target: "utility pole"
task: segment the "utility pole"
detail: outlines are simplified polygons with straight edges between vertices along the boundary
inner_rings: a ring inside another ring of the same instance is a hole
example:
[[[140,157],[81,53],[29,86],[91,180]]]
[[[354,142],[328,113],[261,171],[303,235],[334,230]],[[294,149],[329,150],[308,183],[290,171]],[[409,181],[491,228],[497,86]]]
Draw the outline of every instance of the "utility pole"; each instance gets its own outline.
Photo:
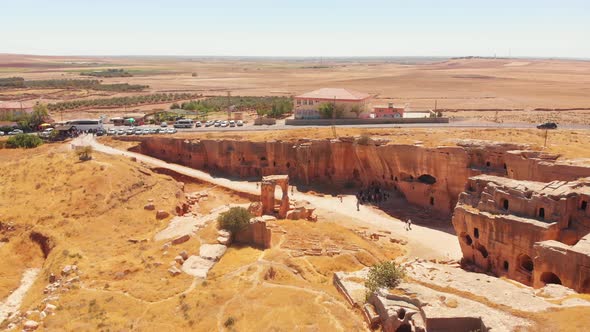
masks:
[[[334,96],[333,106],[332,115],[332,132],[335,139],[337,138],[336,125],[335,127],[336,111],[336,96]]]
[[[227,111],[228,121],[231,120],[231,112],[230,108],[231,100],[231,91],[227,91]]]
[[[548,133],[548,129],[545,129],[545,135],[544,144],[544,148],[546,148],[547,144]]]

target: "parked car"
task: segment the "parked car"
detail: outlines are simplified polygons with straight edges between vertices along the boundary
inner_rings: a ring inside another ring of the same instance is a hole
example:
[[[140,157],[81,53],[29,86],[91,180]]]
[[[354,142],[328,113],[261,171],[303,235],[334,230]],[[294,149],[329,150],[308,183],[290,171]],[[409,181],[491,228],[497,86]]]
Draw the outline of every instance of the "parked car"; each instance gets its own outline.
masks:
[[[52,132],[53,132],[54,128],[48,128],[42,131],[43,132],[38,133],[38,136],[42,138],[46,138],[46,139],[50,137]]]
[[[105,131],[101,129],[98,129],[96,132],[96,136],[103,136],[105,133]]]
[[[206,121],[205,126],[205,127],[209,127],[215,124],[214,123],[213,121]]]
[[[221,127],[227,127],[229,123],[227,122],[229,121],[225,121],[225,120],[221,122]]]
[[[202,125],[201,121],[197,121],[195,124],[195,127],[201,127]]]
[[[173,134],[178,132],[177,131],[176,128],[169,128],[168,130],[167,128],[167,133],[169,134]]]
[[[236,125],[235,121],[234,120],[230,120],[229,122],[229,126],[231,127],[235,127]]]
[[[117,129],[119,130],[116,130],[116,134],[119,135],[125,135],[125,130],[121,129]]]
[[[214,123],[214,127],[220,127],[221,126],[221,122],[219,121],[215,121]]]
[[[546,122],[548,123],[544,123],[537,126],[537,129],[557,129],[557,124],[553,122]]]
[[[8,135],[12,135],[23,134],[24,132],[20,129],[16,129],[12,130],[12,131],[8,133]]]
[[[237,126],[243,126],[243,124],[244,124],[242,120],[239,120],[236,122]]]
[[[107,135],[111,136],[116,134],[116,130],[112,128],[109,128],[106,133]]]
[[[6,134],[2,131],[0,131],[0,136],[4,136]]]
[[[164,128],[168,126],[167,122],[163,122],[159,125],[163,128]]]
[[[128,135],[133,135],[135,132],[136,131],[132,128],[131,128],[127,130],[126,133]]]

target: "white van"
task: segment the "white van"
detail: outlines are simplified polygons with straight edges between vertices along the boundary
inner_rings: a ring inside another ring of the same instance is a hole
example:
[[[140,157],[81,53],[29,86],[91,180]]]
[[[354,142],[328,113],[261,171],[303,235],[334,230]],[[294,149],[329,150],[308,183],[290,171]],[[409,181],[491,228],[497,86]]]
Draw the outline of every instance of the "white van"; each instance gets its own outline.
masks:
[[[194,123],[195,122],[191,119],[180,119],[176,121],[174,125],[175,128],[192,128]]]

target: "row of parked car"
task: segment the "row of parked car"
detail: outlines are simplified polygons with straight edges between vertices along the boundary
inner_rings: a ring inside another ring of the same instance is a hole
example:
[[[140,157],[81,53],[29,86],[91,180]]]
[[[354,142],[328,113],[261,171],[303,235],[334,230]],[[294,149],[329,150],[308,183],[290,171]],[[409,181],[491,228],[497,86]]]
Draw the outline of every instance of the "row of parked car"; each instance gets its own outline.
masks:
[[[236,127],[236,126],[240,127],[244,124],[242,120],[238,120],[236,121],[232,120],[228,121],[224,120],[210,120],[206,122],[205,123],[205,127],[212,127],[210,126],[219,127]],[[197,122],[196,128],[197,127],[201,127],[200,122]]]
[[[15,135],[25,133],[20,129],[13,129],[13,130],[7,133],[6,133],[2,131],[0,131],[0,136],[9,135]]]
[[[138,135],[159,134],[173,134],[177,132],[177,129],[173,128],[137,128],[121,129],[109,128],[105,133],[110,136],[119,135],[119,136],[124,135]],[[97,136],[101,136],[104,132],[99,134],[97,131]]]

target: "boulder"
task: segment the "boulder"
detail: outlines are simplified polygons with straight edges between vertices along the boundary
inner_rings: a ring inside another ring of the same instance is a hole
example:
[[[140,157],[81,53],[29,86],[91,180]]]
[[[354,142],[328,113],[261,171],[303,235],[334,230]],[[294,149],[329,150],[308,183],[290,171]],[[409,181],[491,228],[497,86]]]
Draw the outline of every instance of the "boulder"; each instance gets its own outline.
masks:
[[[170,214],[166,211],[162,210],[158,210],[156,214],[156,219],[160,220],[163,219],[167,218]]]
[[[181,273],[182,271],[177,268],[176,266],[173,266],[169,268],[168,271],[172,276],[175,276]]]
[[[187,252],[183,250],[183,252],[182,250],[179,254],[179,256],[181,256],[183,260],[189,259],[188,258],[189,256]]]
[[[263,210],[262,203],[260,202],[254,202],[249,205],[248,210],[253,216],[260,216],[263,214]]]
[[[202,246],[201,244],[199,256],[205,259],[211,260],[212,261],[218,261],[223,255],[226,252],[227,248],[225,245],[219,244],[203,244]]]
[[[186,234],[172,240],[171,242],[173,245],[177,245],[188,241],[190,239],[190,235]]]
[[[182,264],[182,270],[186,273],[195,277],[206,278],[209,271],[215,263],[213,261],[197,256],[191,256]]]
[[[145,205],[144,208],[146,210],[151,211],[155,210],[155,205],[153,203],[149,203]]]
[[[77,266],[75,265],[67,265],[62,269],[61,274],[64,276],[66,276],[72,273],[77,271]]]
[[[184,260],[182,256],[179,255],[175,257],[175,262],[181,265],[184,263]]]
[[[222,245],[226,246],[230,245],[230,238],[228,237],[223,237],[221,236],[217,238],[218,243]]]
[[[39,326],[39,323],[35,321],[31,320],[29,320],[25,322],[23,326],[24,331],[32,331],[36,330]]]

